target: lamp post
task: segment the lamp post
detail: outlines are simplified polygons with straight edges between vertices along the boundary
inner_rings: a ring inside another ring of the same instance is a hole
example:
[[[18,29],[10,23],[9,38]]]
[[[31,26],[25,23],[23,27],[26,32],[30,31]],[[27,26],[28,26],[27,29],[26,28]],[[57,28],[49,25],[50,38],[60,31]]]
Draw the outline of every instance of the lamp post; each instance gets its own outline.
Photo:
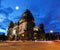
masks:
[[[52,40],[53,40],[53,32],[55,31],[51,30],[50,29],[49,39]]]

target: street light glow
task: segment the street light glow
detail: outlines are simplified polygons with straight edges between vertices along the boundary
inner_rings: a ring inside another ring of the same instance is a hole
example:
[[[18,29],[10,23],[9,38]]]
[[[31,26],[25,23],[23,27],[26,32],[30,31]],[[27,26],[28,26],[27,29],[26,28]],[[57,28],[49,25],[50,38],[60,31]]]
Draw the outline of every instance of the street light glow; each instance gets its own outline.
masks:
[[[55,31],[51,30],[50,29],[50,33],[53,33]]]

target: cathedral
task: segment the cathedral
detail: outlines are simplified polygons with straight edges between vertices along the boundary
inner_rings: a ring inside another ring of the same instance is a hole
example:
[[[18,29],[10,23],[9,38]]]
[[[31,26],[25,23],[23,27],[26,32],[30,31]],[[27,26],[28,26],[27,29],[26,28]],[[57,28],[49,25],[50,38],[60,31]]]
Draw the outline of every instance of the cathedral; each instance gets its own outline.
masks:
[[[39,27],[35,26],[35,21],[33,16],[31,12],[27,9],[26,9],[24,13],[23,13],[21,18],[20,19],[17,24],[12,22],[12,20],[10,23],[8,29],[8,33],[7,34],[8,40],[25,40],[29,41],[40,40],[42,39],[45,40],[45,32],[43,31],[38,31],[41,30]],[[40,37],[40,34],[43,34],[44,35]],[[42,27],[42,29],[43,29],[43,28]],[[42,33],[40,33],[40,32],[41,32]]]

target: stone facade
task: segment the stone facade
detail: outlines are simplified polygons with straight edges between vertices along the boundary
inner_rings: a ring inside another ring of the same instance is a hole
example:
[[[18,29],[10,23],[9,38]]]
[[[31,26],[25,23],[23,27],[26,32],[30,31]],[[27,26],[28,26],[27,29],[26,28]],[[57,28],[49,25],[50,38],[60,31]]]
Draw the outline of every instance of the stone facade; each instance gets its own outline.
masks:
[[[19,25],[19,33],[21,37],[21,40],[24,40],[22,39],[27,40],[34,40],[32,39],[33,35],[33,29],[35,25],[33,16],[32,15],[28,9],[23,13],[23,14],[21,18],[18,23]]]

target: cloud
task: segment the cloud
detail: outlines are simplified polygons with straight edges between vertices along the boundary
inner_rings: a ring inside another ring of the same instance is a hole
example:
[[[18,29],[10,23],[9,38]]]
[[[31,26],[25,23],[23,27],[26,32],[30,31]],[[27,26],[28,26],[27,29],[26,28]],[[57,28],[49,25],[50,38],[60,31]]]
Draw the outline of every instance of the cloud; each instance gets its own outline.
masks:
[[[4,11],[9,14],[10,13],[14,12],[12,11],[14,10],[10,7],[6,8],[4,8]]]
[[[0,32],[6,33],[8,31],[6,30],[8,26],[9,21],[10,23],[9,17],[9,13],[10,15],[13,11],[14,10],[10,7],[6,8],[0,9]]]
[[[7,7],[9,8],[0,9],[0,13],[2,13],[6,15],[7,16],[14,11],[13,10],[11,7]]]
[[[0,32],[1,32],[5,33],[6,31],[5,30],[0,28]]]
[[[0,14],[0,22],[3,22],[6,18],[4,14]]]

